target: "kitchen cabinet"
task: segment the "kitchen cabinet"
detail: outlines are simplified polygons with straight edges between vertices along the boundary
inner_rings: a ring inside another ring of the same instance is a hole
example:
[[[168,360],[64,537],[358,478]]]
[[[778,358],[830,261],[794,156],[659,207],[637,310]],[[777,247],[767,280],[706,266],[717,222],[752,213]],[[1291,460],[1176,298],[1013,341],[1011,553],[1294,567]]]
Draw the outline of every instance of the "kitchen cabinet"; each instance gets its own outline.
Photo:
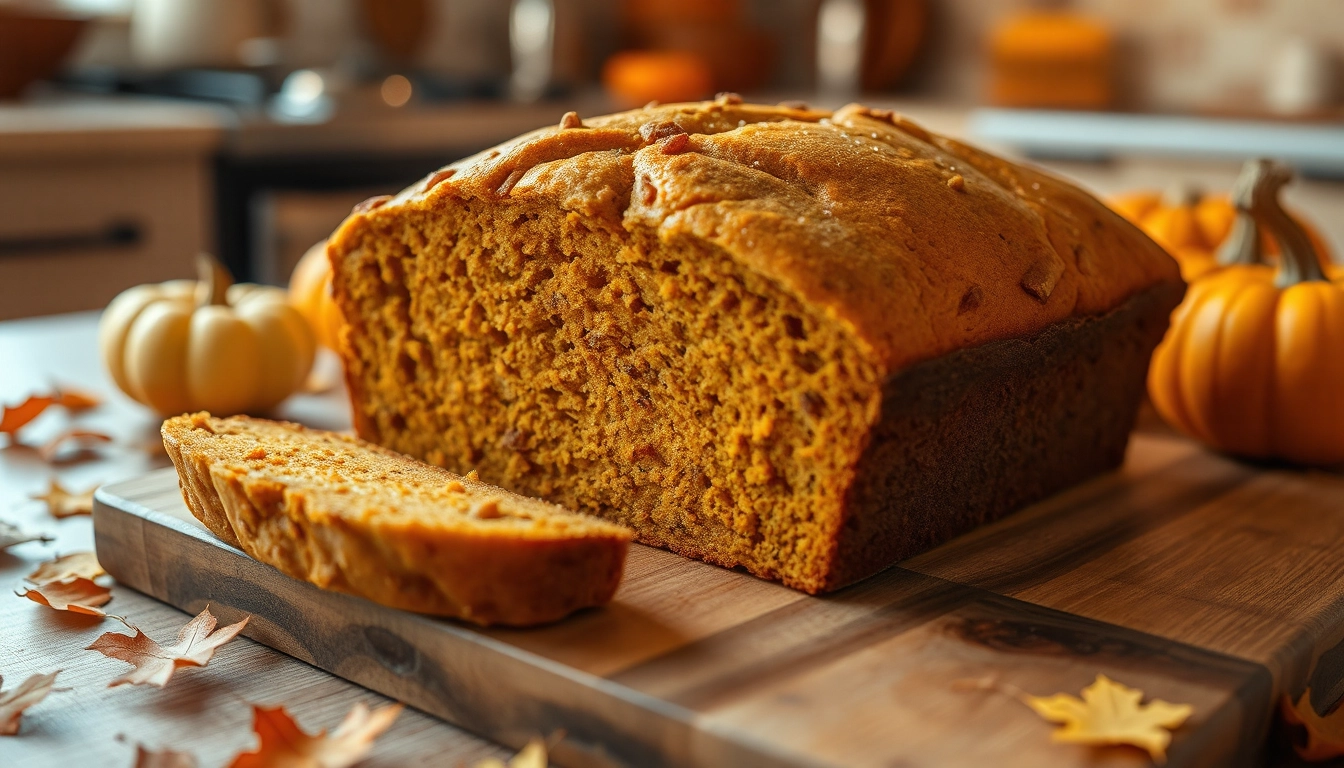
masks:
[[[118,293],[131,285],[193,275],[194,257],[212,241],[210,214],[211,158],[222,138],[224,116],[213,108],[190,105],[85,100],[0,107],[0,319],[100,308]]]

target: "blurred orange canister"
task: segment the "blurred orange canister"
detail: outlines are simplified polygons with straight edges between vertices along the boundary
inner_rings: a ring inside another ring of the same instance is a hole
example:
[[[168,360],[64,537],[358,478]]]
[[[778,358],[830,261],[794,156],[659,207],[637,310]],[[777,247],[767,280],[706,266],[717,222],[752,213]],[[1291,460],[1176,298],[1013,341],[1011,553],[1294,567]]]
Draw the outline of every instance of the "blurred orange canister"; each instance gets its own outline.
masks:
[[[1035,11],[1015,15],[1000,23],[991,33],[989,100],[998,106],[1079,109],[1105,109],[1114,106],[1114,48],[1111,31],[1099,23],[1072,13]]]
[[[602,75],[603,84],[612,97],[626,107],[640,106],[650,101],[669,102],[693,101],[712,95],[714,91],[714,76],[709,64],[701,57],[693,53],[678,51],[627,51],[612,55],[604,65]]]

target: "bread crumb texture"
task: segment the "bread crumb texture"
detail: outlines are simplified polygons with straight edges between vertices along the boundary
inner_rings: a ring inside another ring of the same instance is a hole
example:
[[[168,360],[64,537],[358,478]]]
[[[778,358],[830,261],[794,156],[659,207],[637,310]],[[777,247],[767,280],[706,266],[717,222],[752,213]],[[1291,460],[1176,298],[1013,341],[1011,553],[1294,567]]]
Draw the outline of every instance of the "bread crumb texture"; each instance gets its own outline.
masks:
[[[476,467],[491,482],[630,525],[641,540],[815,592],[834,586],[837,545],[856,471],[882,414],[883,384],[911,365],[996,340],[1032,336],[1061,321],[1106,313],[1159,282],[1180,285],[1176,265],[1161,249],[1086,193],[1062,181],[936,135],[893,113],[852,104],[834,113],[721,101],[653,107],[580,121],[571,117],[440,170],[379,208],[355,212],[330,240],[335,296],[347,320],[344,354],[358,432],[370,440],[458,471]]]
[[[179,473],[184,497],[195,516],[223,540],[292,576],[392,606],[487,624],[527,625],[556,620],[576,609],[607,602],[618,586],[630,533],[622,527],[490,486],[345,435],[246,417],[216,418],[200,413],[167,420],[162,429],[165,445]]]

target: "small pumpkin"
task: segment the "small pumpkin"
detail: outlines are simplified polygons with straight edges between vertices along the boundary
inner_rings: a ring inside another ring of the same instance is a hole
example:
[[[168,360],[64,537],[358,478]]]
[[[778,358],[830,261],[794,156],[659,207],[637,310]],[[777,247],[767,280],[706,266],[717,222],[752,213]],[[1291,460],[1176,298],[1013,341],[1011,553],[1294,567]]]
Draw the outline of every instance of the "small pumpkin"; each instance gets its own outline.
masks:
[[[1237,210],[1227,196],[1205,194],[1190,184],[1178,182],[1162,193],[1147,191],[1118,196],[1110,201],[1111,208],[1137,226],[1167,250],[1178,262],[1183,278],[1188,282],[1200,277],[1218,266],[1217,255],[1219,248],[1228,236],[1237,217]],[[1294,219],[1307,233],[1322,264],[1333,265],[1330,250],[1321,236],[1299,216],[1293,215]],[[1278,246],[1271,238],[1261,243],[1267,255],[1278,256]]]
[[[200,281],[182,280],[133,287],[118,295],[103,312],[99,329],[99,345],[105,366],[118,387],[130,397],[165,416],[205,409],[219,415],[266,411],[303,386],[316,354],[314,337],[302,315],[290,305],[284,289],[250,284],[233,284],[228,272],[208,255],[198,259]]]
[[[1228,265],[1194,281],[1183,304],[1174,312],[1167,335],[1156,350],[1149,370],[1149,394],[1158,412],[1176,428],[1227,453],[1316,465],[1344,463],[1344,294],[1344,284],[1326,279],[1309,235],[1277,202],[1278,192],[1291,177],[1288,171],[1265,160],[1248,163],[1231,196],[1238,213],[1219,259]],[[1277,267],[1263,263],[1262,229],[1277,242],[1281,253]]]
[[[329,349],[337,350],[340,330],[344,321],[332,294],[332,270],[326,251],[327,244],[325,240],[312,246],[297,263],[290,279],[289,292],[290,301],[306,319],[312,329],[319,344]]]

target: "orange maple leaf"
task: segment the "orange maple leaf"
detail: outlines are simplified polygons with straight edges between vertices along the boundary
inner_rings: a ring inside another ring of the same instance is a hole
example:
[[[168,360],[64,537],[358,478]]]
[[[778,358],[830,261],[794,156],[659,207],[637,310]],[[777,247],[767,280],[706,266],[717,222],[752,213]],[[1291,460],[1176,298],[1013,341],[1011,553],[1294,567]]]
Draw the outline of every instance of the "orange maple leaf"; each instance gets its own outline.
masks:
[[[134,669],[110,682],[109,687],[125,684],[165,686],[176,670],[182,667],[202,667],[208,663],[218,648],[235,637],[248,623],[250,616],[237,623],[215,631],[217,621],[208,606],[179,631],[175,643],[165,648],[144,634],[139,628],[131,626],[136,634],[132,636],[111,632],[101,635],[86,650],[97,651],[109,657],[125,661],[133,665]]]
[[[189,753],[175,751],[167,749],[155,751],[147,749],[142,745],[137,745],[136,759],[133,768],[196,768],[198,764],[194,756]]]
[[[16,545],[33,541],[52,542],[52,537],[42,534],[30,534],[26,533],[16,526],[0,520],[0,551]]]
[[[25,578],[33,584],[43,584],[75,577],[82,577],[88,579],[95,579],[106,574],[93,552],[82,551],[68,554],[43,563]]]
[[[31,499],[45,502],[51,515],[59,519],[79,515],[87,515],[92,513],[94,492],[97,488],[91,488],[78,493],[72,493],[56,480],[52,478],[49,489],[46,493],[29,495]]]
[[[1318,715],[1310,701],[1311,689],[1307,688],[1295,705],[1287,694],[1282,697],[1280,709],[1284,719],[1290,725],[1302,726],[1305,730],[1307,739],[1305,744],[1294,744],[1295,751],[1305,761],[1316,762],[1328,760],[1344,756],[1344,708],[1337,709],[1326,716]]]
[[[54,396],[54,404],[64,407],[73,412],[79,412],[96,407],[102,403],[102,399],[97,395],[79,390],[67,389],[57,390]]]
[[[30,422],[56,402],[56,398],[51,396],[31,396],[16,406],[5,406],[0,412],[0,433],[6,433],[12,436],[21,428]]]
[[[96,616],[107,615],[100,607],[111,600],[111,591],[88,578],[76,577],[43,583],[16,594],[57,610]]]
[[[47,674],[32,675],[16,688],[10,691],[0,691],[0,735],[14,735],[18,733],[23,712],[43,700],[53,689],[55,680],[60,670]],[[4,680],[0,677],[0,688]]]
[[[66,445],[73,443],[78,445],[82,449],[89,449],[94,444],[111,443],[112,437],[104,433],[79,429],[70,429],[59,434],[38,448],[38,454],[45,461],[49,463],[54,461]]]
[[[17,431],[35,419],[51,406],[61,406],[73,412],[78,412],[98,406],[102,401],[97,395],[76,390],[55,390],[49,394],[35,395],[29,397],[17,405],[0,408],[0,433],[8,433],[12,438]]]
[[[357,703],[339,726],[328,736],[324,730],[312,736],[302,731],[283,707],[268,708],[254,705],[254,729],[260,742],[256,751],[239,754],[230,764],[228,768],[347,768],[362,759],[372,747],[374,740],[391,726],[402,710],[402,705],[394,704],[372,712],[363,703]]]

